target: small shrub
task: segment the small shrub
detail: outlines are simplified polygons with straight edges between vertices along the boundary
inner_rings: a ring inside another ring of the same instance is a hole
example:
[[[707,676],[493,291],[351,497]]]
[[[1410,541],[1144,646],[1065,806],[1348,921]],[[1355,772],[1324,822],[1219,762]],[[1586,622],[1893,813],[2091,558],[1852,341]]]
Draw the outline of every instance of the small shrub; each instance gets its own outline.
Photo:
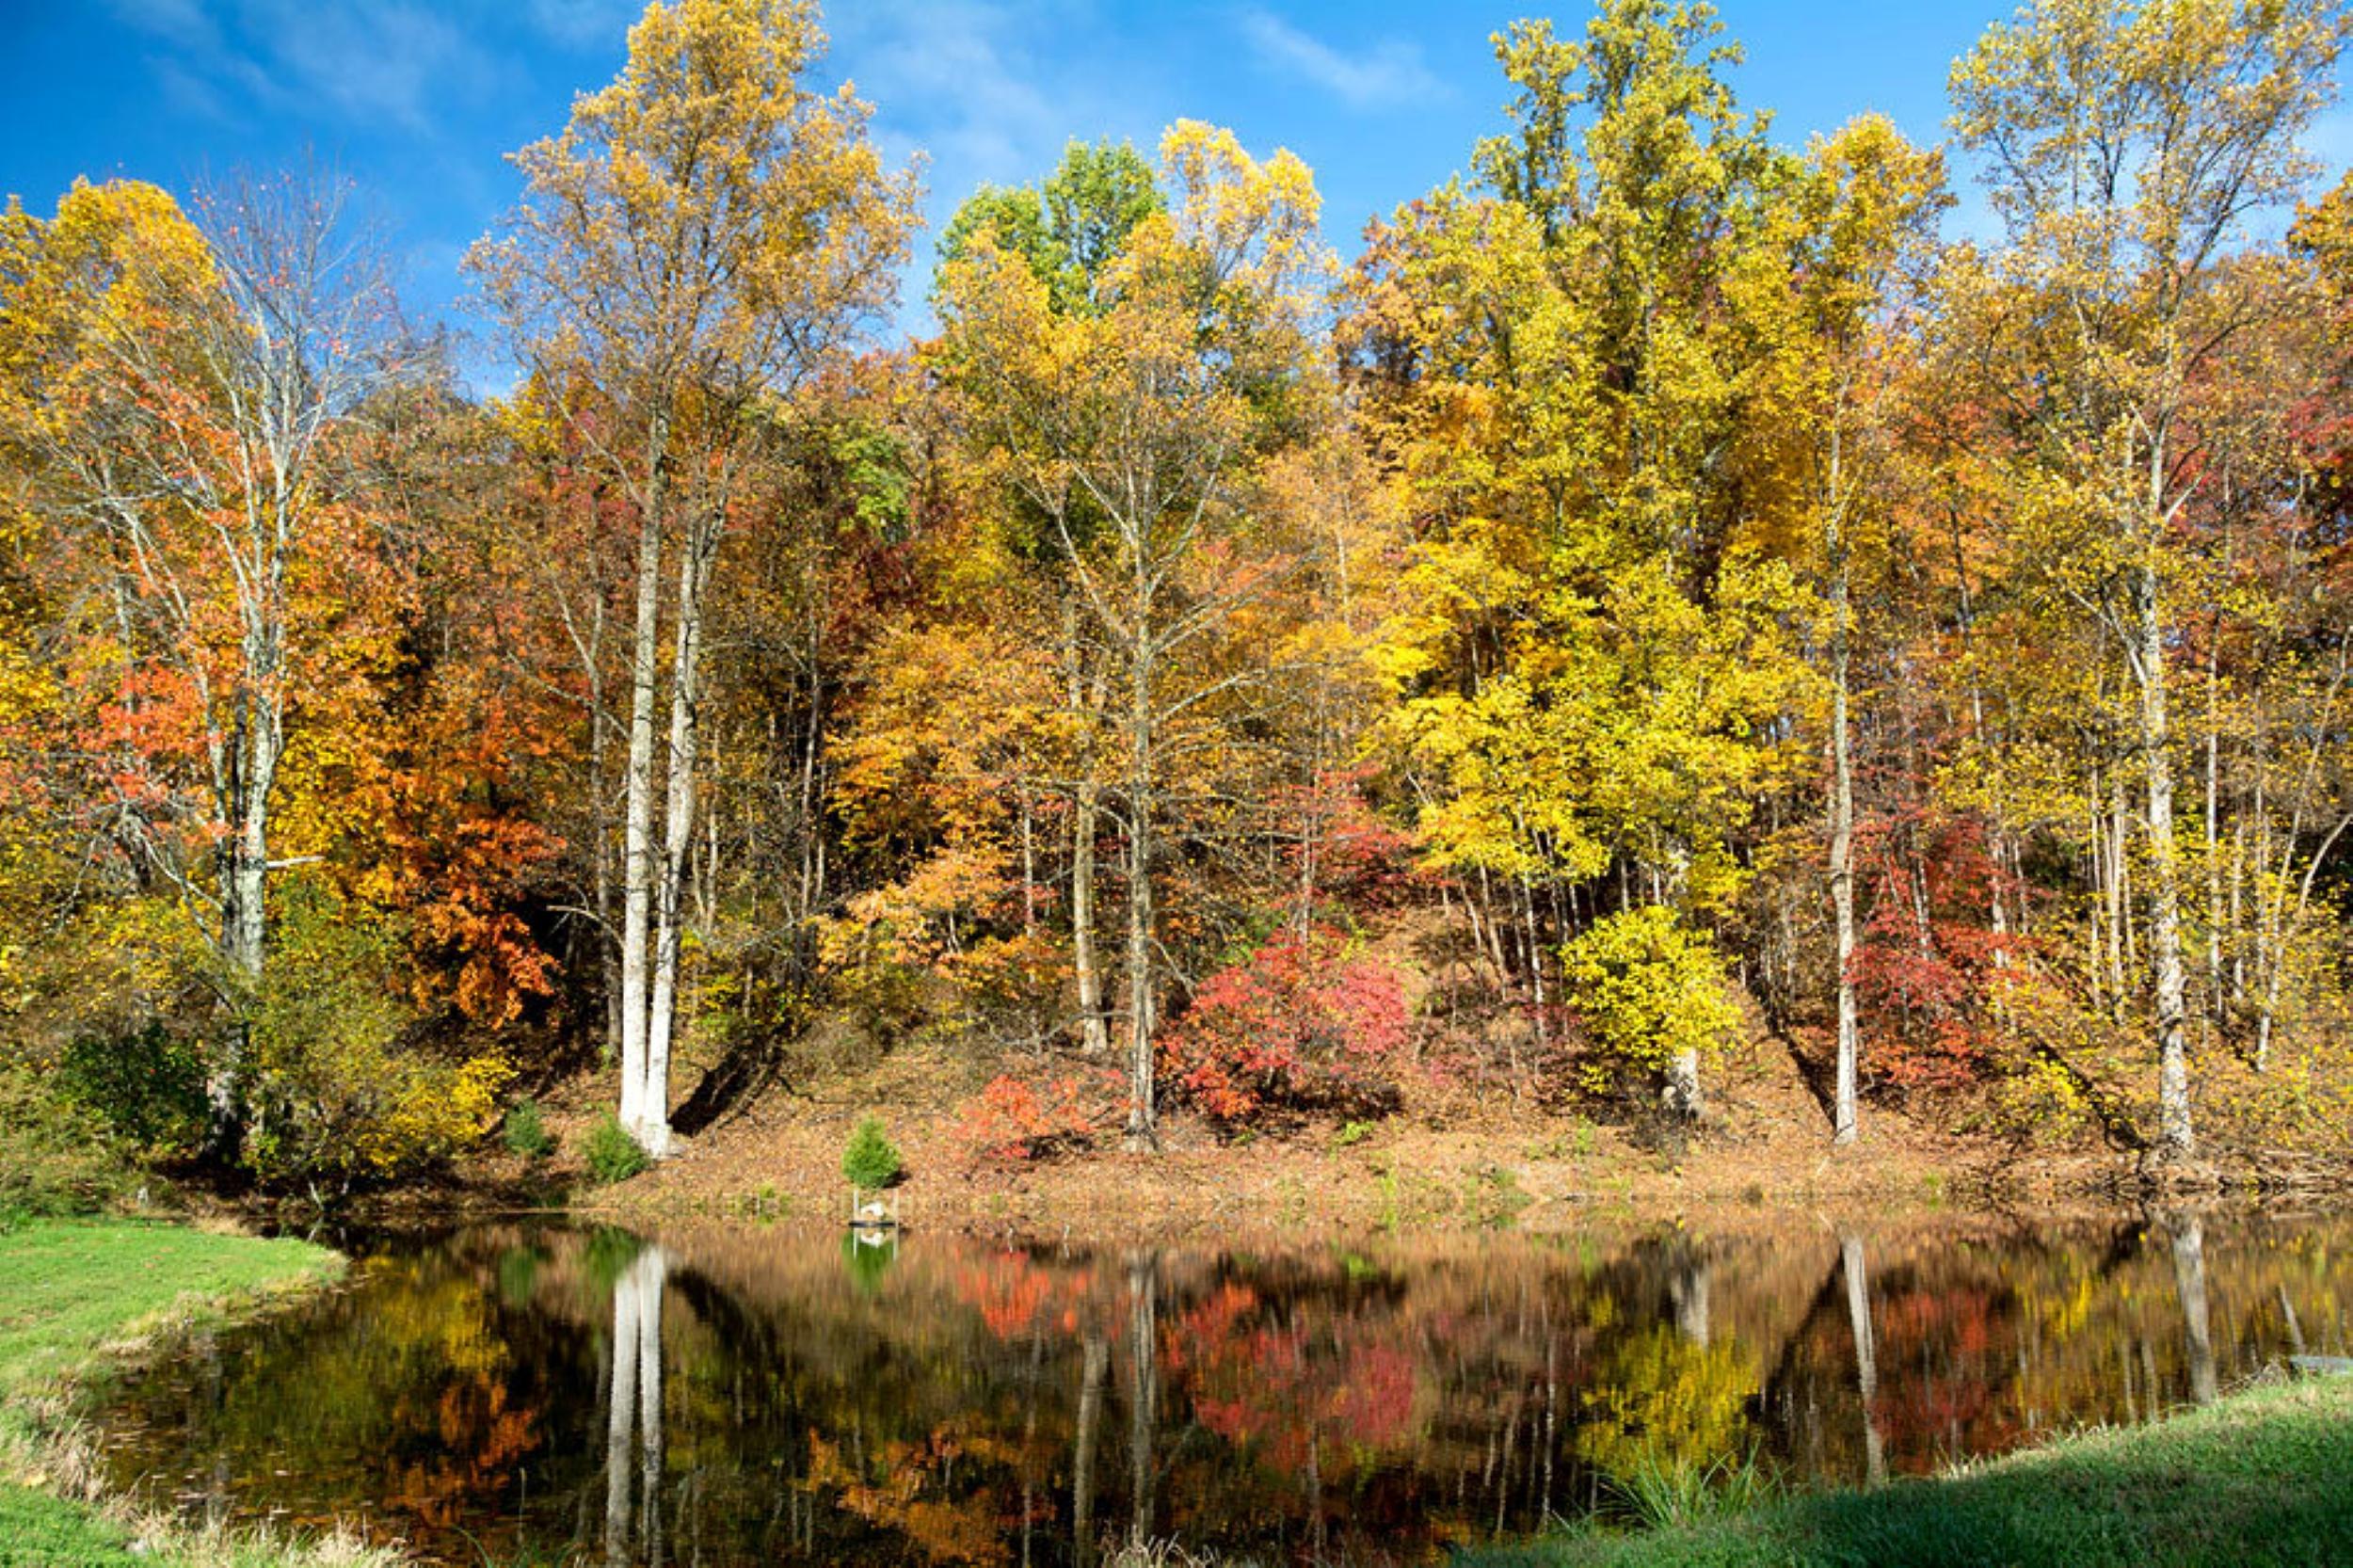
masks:
[[[1213,974],[1195,994],[1192,1006],[1160,1041],[1160,1069],[1176,1094],[1227,1128],[1314,1110],[1359,1114],[1385,1112],[1397,1102],[1396,1064],[1410,1036],[1410,1020],[1401,984],[1394,971],[1376,962],[1348,956],[1346,941],[1338,933],[1320,927],[1304,939],[1289,930],[1261,946],[1248,960]]]
[[[546,1127],[542,1109],[535,1099],[526,1098],[516,1103],[509,1111],[505,1119],[504,1141],[509,1151],[519,1157],[535,1161],[544,1160],[554,1153],[559,1140]]]
[[[583,1151],[591,1176],[600,1185],[613,1185],[632,1178],[650,1167],[651,1160],[644,1146],[624,1128],[615,1113],[607,1110],[593,1126]]]
[[[1718,953],[1706,935],[1685,926],[1673,909],[1653,904],[1621,910],[1600,919],[1561,951],[1564,977],[1588,1036],[1605,1060],[1587,1067],[1588,1088],[1604,1088],[1609,1061],[1658,1072],[1685,1051],[1710,1051],[1735,1036],[1741,1021]]]
[[[1022,1162],[1093,1144],[1108,1118],[1091,1113],[1081,1102],[1082,1080],[1076,1077],[1065,1077],[1035,1084],[1009,1075],[1000,1075],[977,1096],[964,1102],[956,1112],[957,1138],[970,1162]],[[1114,1070],[1105,1072],[1115,1090],[1124,1086],[1124,1078]]]
[[[892,1185],[903,1172],[901,1154],[889,1139],[879,1118],[870,1114],[859,1121],[845,1149],[840,1166],[847,1181],[861,1191],[878,1190]]]

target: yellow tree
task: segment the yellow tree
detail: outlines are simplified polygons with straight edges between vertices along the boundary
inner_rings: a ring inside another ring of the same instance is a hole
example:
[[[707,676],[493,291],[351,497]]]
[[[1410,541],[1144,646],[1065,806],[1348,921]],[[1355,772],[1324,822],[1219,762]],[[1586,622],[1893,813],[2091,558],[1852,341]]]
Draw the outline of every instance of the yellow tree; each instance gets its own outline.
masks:
[[[1858,552],[1883,545],[1891,472],[1891,397],[1905,356],[1907,306],[1915,298],[1933,256],[1935,217],[1947,203],[1939,156],[1914,149],[1882,117],[1867,116],[1814,143],[1804,170],[1773,202],[1767,238],[1737,282],[1741,311],[1762,341],[1778,348],[1748,407],[1742,443],[1752,449],[1753,487],[1759,508],[1791,520],[1795,552],[1817,556],[1829,617],[1827,656],[1830,694],[1827,865],[1834,942],[1836,1041],[1833,1138],[1842,1145],[1856,1140],[1860,1025],[1853,973],[1856,947],[1854,762],[1850,723],[1854,562]]]
[[[1610,0],[1576,41],[1527,23],[1496,39],[1516,131],[1479,148],[1483,193],[1446,186],[1379,232],[1354,280],[1357,308],[1346,328],[1378,448],[1412,493],[1423,528],[1379,657],[1394,691],[1381,739],[1427,792],[1421,822],[1434,856],[1503,894],[1489,934],[1499,968],[1513,946],[1545,1029],[1555,948],[1572,925],[1628,918],[1593,940],[1650,948],[1657,921],[1636,905],[1665,905],[1670,923],[1722,915],[1748,874],[1738,841],[1753,805],[1793,760],[1785,716],[1808,696],[1793,644],[1808,598],[1786,563],[1755,536],[1750,503],[1726,460],[1775,360],[1732,302],[1752,269],[1778,264],[1765,219],[1790,171],[1735,104],[1722,69],[1737,58],[1706,6]],[[1663,1064],[1673,1103],[1698,1110],[1698,1053],[1679,1048]],[[1617,1039],[1600,987],[1578,984],[1595,1042]],[[1705,970],[1714,954],[1673,933],[1657,939]]]
[[[469,261],[526,356],[551,386],[585,376],[598,397],[564,405],[576,440],[634,509],[637,527],[623,839],[619,1036],[621,1120],[657,1156],[668,1148],[668,1073],[684,911],[680,898],[696,823],[696,767],[707,587],[728,521],[785,402],[888,304],[913,220],[913,178],[887,170],[866,134],[870,111],[847,87],[826,95],[805,85],[825,43],[815,6],[807,0],[682,0],[651,6],[630,34],[628,63],[613,85],[577,100],[567,130],[515,154],[527,194],[498,233],[477,246]],[[676,572],[669,619],[666,746],[657,774],[657,729],[664,696],[662,599],[664,567]]]
[[[2330,96],[2330,74],[2353,21],[2341,7],[2274,0],[2042,0],[1992,29],[1953,72],[1954,130],[1977,155],[2008,239],[1988,264],[2011,299],[1991,363],[2028,436],[2032,456],[2013,483],[2016,525],[2050,592],[2101,625],[2124,663],[2144,789],[2150,941],[2147,954],[2159,1058],[2159,1151],[2171,1160],[2193,1152],[2168,665],[2177,635],[2178,523],[2206,476],[2197,424],[2188,414],[2198,383],[2233,353],[2257,313],[2220,264],[2254,216],[2288,198],[2307,172],[2297,138]]]
[[[1046,524],[1109,672],[1106,721],[1122,759],[1127,887],[1126,976],[1131,1147],[1155,1141],[1156,870],[1174,763],[1170,738],[1245,677],[1202,666],[1201,648],[1241,610],[1274,587],[1278,574],[1255,557],[1248,479],[1265,456],[1312,420],[1324,390],[1312,369],[1311,314],[1330,264],[1316,234],[1318,200],[1307,168],[1286,152],[1260,163],[1230,133],[1189,120],[1171,128],[1160,151],[1173,210],[1138,220],[1099,279],[1090,311],[1057,311],[1049,283],[1026,257],[982,231],[941,273],[942,365],[970,401],[972,424]]]

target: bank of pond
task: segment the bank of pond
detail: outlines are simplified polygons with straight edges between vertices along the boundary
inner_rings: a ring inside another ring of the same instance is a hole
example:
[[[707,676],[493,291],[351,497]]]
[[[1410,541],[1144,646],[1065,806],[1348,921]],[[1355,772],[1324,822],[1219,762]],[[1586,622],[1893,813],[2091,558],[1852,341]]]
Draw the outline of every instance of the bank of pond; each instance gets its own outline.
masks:
[[[186,1523],[316,1530],[340,1523],[428,1562],[1108,1564],[1139,1541],[1224,1563],[1639,1562],[2313,1561],[2353,1558],[2353,1380],[2287,1375],[2353,1352],[2353,1218],[2169,1214],[2075,1219],[1928,1215],[1846,1226],[1761,1214],[1736,1224],[1609,1222],[1566,1236],[1379,1237],[1248,1252],[992,1243],[946,1234],[863,1235],[798,1224],[677,1224],[643,1233],[534,1220],[335,1239],[354,1260],[343,1280],[84,1382],[80,1411],[91,1465],[115,1497]],[[22,1298],[21,1234],[0,1241],[0,1356],[42,1305]],[[2000,1461],[2094,1426],[2111,1431]]]

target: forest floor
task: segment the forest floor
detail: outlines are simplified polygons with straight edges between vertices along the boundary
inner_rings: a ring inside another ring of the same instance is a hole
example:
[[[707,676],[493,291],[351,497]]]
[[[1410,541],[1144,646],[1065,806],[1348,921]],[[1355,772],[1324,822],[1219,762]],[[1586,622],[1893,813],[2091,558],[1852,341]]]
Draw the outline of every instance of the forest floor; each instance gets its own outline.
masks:
[[[471,1173],[475,1193],[493,1199],[568,1192],[570,1208],[621,1217],[739,1212],[837,1218],[848,1202],[839,1160],[852,1128],[862,1115],[879,1114],[906,1159],[899,1202],[904,1222],[993,1235],[1167,1242],[1306,1232],[1499,1228],[1557,1233],[1597,1220],[1810,1209],[1831,1220],[1947,1207],[2111,1206],[2134,1188],[2131,1159],[2094,1147],[2026,1158],[2007,1140],[1950,1133],[1893,1109],[1867,1109],[1860,1144],[1834,1150],[1805,1064],[1786,1043],[1769,1037],[1734,1052],[1716,1068],[1706,1120],[1688,1134],[1638,1114],[1548,1105],[1503,1084],[1420,1083],[1395,1114],[1364,1124],[1307,1123],[1287,1132],[1233,1139],[1181,1111],[1164,1117],[1157,1152],[1124,1153],[1114,1139],[1052,1159],[1012,1163],[973,1160],[956,1107],[979,1085],[945,1050],[906,1049],[805,1093],[774,1088],[690,1139],[658,1168],[615,1188],[588,1187],[576,1154],[613,1091],[600,1077],[573,1080],[545,1101],[563,1149],[552,1165],[536,1170],[504,1157]]]
[[[194,1528],[105,1494],[102,1468],[75,1423],[75,1410],[88,1380],[146,1357],[184,1334],[322,1287],[339,1276],[344,1263],[334,1253],[296,1240],[264,1240],[177,1225],[122,1221],[38,1222],[0,1235],[0,1568],[369,1568],[393,1560],[342,1537],[296,1544],[264,1534]]]
[[[2257,1386],[2231,1394],[2213,1406],[2147,1426],[2090,1432],[1934,1479],[1906,1480],[1880,1489],[1801,1495],[1631,1537],[1576,1532],[1518,1547],[1465,1551],[1460,1568],[1826,1568],[1837,1565],[2047,1563],[2081,1568],[2175,1568],[2353,1562],[2353,1377],[2339,1375]]]

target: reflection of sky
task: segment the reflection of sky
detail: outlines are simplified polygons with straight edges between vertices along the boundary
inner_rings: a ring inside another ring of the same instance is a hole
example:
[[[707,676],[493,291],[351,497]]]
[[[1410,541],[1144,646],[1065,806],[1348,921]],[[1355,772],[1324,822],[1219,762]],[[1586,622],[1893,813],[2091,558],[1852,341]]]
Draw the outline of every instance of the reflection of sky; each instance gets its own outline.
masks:
[[[458,257],[516,194],[503,153],[560,127],[572,94],[602,85],[618,67],[633,0],[0,0],[0,186],[44,213],[73,176],[136,175],[182,190],[210,170],[325,162],[361,182],[400,240],[409,296],[427,313],[464,317]],[[1497,129],[1503,90],[1485,40],[1528,6],[1419,6],[1401,0],[1258,0],[1168,6],[1135,0],[837,0],[829,76],[848,75],[877,107],[877,137],[894,160],[922,152],[934,226],[979,182],[1023,182],[1048,168],[1068,137],[1125,136],[1147,148],[1169,120],[1188,116],[1233,125],[1257,152],[1287,144],[1317,168],[1331,240],[1351,249],[1365,218],[1420,194],[1464,167],[1474,140]],[[1792,143],[1869,108],[1888,112],[1916,139],[1941,136],[1945,70],[2004,3],[1842,4],[1731,0],[1722,8],[1749,59],[1734,79],[1745,102],[1776,109],[1775,136]],[[928,240],[913,264],[899,327],[924,331]],[[494,390],[508,375],[497,345],[477,340],[467,358],[474,381]],[[2315,139],[2334,167],[2353,153],[2353,118],[2335,116]],[[1965,189],[1956,232],[1984,229],[1983,202]],[[1581,8],[1554,8],[1574,28]]]

